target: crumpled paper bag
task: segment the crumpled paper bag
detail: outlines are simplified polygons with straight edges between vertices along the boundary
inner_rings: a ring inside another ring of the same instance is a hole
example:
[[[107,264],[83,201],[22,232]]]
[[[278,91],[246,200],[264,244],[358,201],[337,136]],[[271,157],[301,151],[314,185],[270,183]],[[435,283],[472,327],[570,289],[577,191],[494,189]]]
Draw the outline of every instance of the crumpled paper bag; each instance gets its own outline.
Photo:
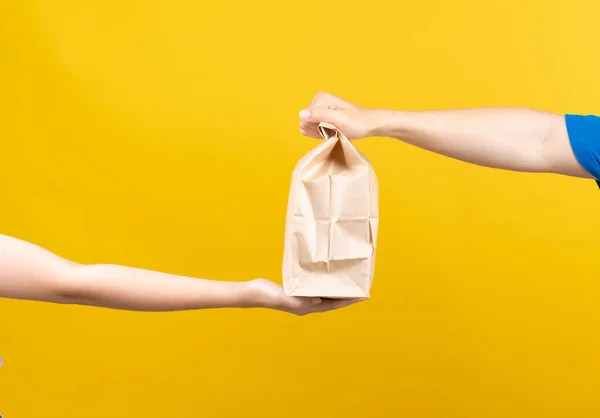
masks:
[[[378,194],[378,182],[371,164],[365,156],[357,150],[348,138],[333,125],[321,122],[319,130],[325,141],[307,154],[298,162],[293,173],[288,203],[285,234],[283,268],[283,284],[286,295],[291,296],[334,298],[369,298],[374,274],[376,245],[379,219]]]

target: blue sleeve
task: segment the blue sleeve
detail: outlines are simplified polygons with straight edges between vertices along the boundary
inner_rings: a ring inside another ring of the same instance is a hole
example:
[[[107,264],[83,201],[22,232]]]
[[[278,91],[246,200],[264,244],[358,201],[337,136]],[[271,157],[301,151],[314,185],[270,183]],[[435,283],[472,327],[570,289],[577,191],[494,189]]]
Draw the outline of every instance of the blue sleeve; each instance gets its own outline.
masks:
[[[566,114],[565,118],[567,130],[572,149],[577,160],[586,171],[594,177],[600,187],[600,117],[591,115],[576,115]]]

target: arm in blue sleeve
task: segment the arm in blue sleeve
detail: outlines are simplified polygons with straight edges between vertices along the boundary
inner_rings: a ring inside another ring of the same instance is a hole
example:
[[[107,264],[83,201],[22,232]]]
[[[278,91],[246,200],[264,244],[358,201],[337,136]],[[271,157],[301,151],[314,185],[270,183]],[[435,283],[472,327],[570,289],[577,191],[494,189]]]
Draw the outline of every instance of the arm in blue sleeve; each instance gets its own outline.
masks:
[[[600,186],[600,173],[600,117],[591,115],[578,115],[566,114],[565,119],[570,143],[576,158],[583,168],[596,179]]]

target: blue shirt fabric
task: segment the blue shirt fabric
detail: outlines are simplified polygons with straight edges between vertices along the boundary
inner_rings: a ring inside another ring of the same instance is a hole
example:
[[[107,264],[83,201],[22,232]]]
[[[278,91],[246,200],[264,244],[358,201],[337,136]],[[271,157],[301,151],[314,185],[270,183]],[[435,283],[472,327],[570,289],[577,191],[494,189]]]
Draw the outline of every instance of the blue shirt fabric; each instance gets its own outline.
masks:
[[[565,117],[566,125],[570,143],[576,158],[583,168],[596,179],[597,184],[600,186],[600,117],[592,115],[577,115],[567,114]]]

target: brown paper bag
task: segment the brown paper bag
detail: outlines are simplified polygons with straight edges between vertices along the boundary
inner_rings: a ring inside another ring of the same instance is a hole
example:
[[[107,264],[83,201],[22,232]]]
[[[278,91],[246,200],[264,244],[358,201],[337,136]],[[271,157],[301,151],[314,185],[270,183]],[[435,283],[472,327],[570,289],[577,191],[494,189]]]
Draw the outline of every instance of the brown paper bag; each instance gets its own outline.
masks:
[[[347,137],[331,124],[320,123],[319,130],[325,141],[307,154],[299,161],[293,173],[287,213],[284,248],[283,273],[284,292],[289,296],[340,298],[370,297],[370,290],[374,274],[376,244],[378,228],[378,182],[374,171],[368,159],[358,151]]]

